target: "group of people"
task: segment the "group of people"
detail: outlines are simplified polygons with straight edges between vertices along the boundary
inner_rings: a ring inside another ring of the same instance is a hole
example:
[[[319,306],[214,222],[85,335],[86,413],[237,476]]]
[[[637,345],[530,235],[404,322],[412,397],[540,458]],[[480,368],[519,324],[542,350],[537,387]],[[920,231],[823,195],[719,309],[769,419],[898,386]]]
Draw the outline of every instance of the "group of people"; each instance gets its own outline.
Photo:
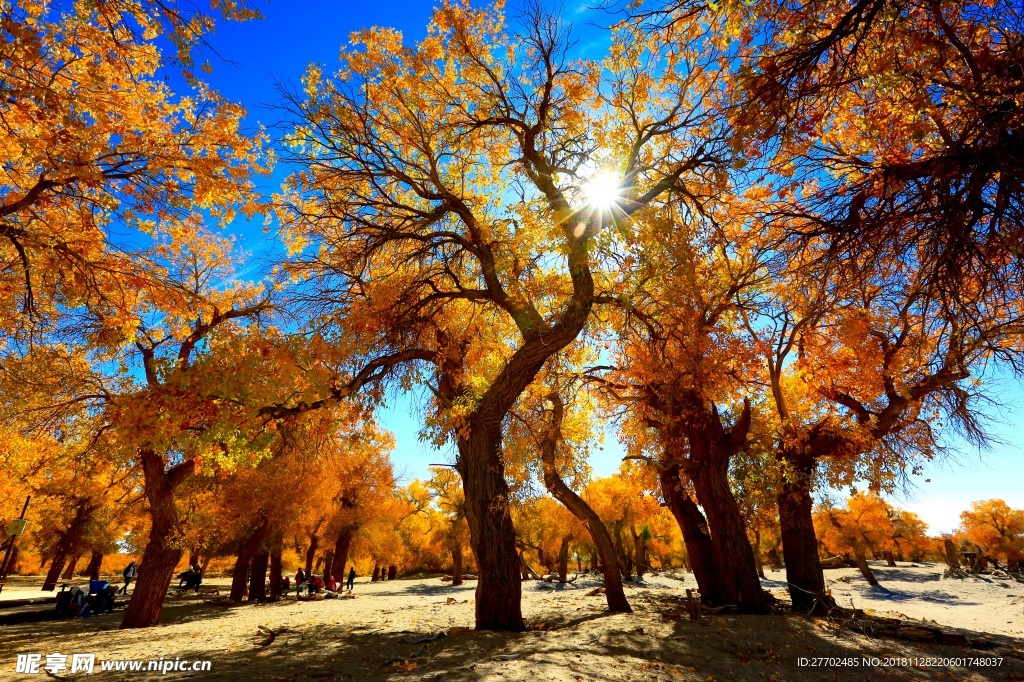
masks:
[[[64,617],[81,618],[113,612],[118,588],[102,580],[91,580],[88,593],[81,587],[75,587],[61,591],[56,600],[56,610]]]
[[[307,594],[328,593],[336,594],[342,591],[343,586],[332,575],[326,575],[326,579],[312,574],[307,576],[300,567],[295,576],[296,595],[300,597],[304,590]],[[354,567],[351,567],[348,573],[347,586],[348,592],[353,590],[356,573]],[[290,577],[286,577],[282,580],[281,587],[282,594],[288,594],[291,587]]]
[[[198,593],[200,585],[202,584],[202,572],[199,566],[191,564],[187,570],[178,575],[179,581],[178,589],[182,589],[186,591],[193,588]]]

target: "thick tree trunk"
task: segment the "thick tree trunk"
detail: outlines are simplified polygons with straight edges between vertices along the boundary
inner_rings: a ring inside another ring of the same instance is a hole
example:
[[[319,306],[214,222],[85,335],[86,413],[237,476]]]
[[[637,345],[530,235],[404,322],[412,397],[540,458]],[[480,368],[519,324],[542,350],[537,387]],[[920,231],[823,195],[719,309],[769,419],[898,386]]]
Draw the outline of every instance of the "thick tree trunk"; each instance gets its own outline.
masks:
[[[275,600],[281,597],[282,569],[282,541],[279,536],[273,544],[271,549],[269,562],[270,566],[269,579],[270,583],[269,587],[270,599]]]
[[[269,556],[269,552],[265,550],[255,552],[251,562],[249,593],[249,601],[265,602],[267,599],[267,589],[266,578]]]
[[[388,580],[391,581],[396,579],[398,570],[396,565],[391,565],[388,569]]]
[[[329,570],[331,575],[340,582],[344,582],[346,575],[347,558],[349,553],[355,528],[350,525],[341,529],[335,543],[333,554],[333,560]]]
[[[371,582],[377,582],[380,578],[380,568],[379,564],[375,563],[372,575]]]
[[[559,581],[563,583],[567,583],[568,559],[568,552],[571,536],[567,535],[562,539],[559,550],[557,562]]]
[[[207,554],[202,560],[202,563],[200,569],[201,575],[205,577],[207,572],[207,568],[210,562],[213,557],[213,550],[210,550]]]
[[[632,611],[625,594],[612,539],[605,525],[593,508],[565,483],[558,473],[555,460],[555,452],[562,415],[562,403],[557,394],[552,394],[551,399],[554,406],[554,413],[550,432],[542,446],[542,467],[545,486],[552,496],[566,507],[587,529],[595,546],[597,554],[604,576],[606,599],[610,612],[631,613]]]
[[[143,467],[145,485],[152,523],[148,542],[144,551],[135,587],[120,627],[124,629],[154,626],[158,624],[163,602],[175,570],[183,551],[175,545],[178,517],[174,502],[174,490],[181,482],[194,473],[194,462],[189,460],[180,464],[165,473],[163,457],[149,450],[141,450],[140,455]]]
[[[764,607],[764,597],[758,577],[754,556],[747,534],[741,510],[730,489],[728,473],[730,454],[725,447],[715,441],[714,434],[703,432],[690,434],[689,472],[698,500],[706,515],[711,537],[712,555],[719,574],[720,599],[726,603],[734,604],[744,611],[761,611]]]
[[[93,551],[86,571],[90,580],[100,580],[100,572],[102,561],[104,556],[102,552]]]
[[[334,562],[334,550],[330,550],[325,553],[324,560],[324,564],[323,577],[325,584],[328,582],[328,577],[332,577],[333,575],[332,571]]]
[[[690,567],[694,575],[703,602],[710,604],[723,604],[719,582],[719,573],[715,568],[710,534],[705,518],[682,485],[677,464],[673,464],[658,471],[664,500],[675,518],[682,532]]]
[[[825,592],[824,574],[821,566],[812,515],[813,502],[811,494],[814,460],[783,454],[783,459],[790,462],[792,469],[789,476],[784,476],[780,482],[777,497],[784,560],[793,609],[803,613],[827,606],[831,602]]]
[[[891,550],[887,550],[882,552],[887,564],[887,566],[892,567],[896,567],[896,561],[893,553]]]
[[[521,577],[515,543],[516,537],[509,506],[509,489],[505,479],[501,451],[501,420],[486,420],[474,416],[468,436],[459,438],[459,455],[457,467],[463,482],[466,516],[470,531],[470,542],[478,569],[475,606],[476,630],[522,631],[524,627],[521,608]]]
[[[456,540],[451,543],[450,548],[453,566],[452,569],[453,575],[452,586],[458,586],[463,584],[463,560],[461,543]]]

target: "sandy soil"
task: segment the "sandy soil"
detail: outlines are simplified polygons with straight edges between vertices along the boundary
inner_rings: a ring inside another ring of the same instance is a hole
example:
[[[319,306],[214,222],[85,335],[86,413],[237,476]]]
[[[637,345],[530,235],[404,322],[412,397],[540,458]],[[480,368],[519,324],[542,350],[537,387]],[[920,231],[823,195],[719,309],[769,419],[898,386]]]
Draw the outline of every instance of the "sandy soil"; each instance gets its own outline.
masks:
[[[993,651],[871,638],[834,627],[826,621],[795,616],[709,616],[696,623],[688,622],[681,597],[682,588],[695,586],[691,575],[650,575],[645,585],[627,588],[635,614],[606,615],[603,596],[586,596],[597,582],[587,576],[566,587],[532,581],[524,584],[523,614],[533,630],[522,633],[480,633],[472,631],[474,583],[455,588],[435,578],[372,584],[357,580],[355,599],[297,602],[293,598],[273,604],[225,606],[171,594],[160,627],[133,631],[117,631],[120,615],[0,627],[0,679],[34,679],[14,672],[16,653],[95,653],[99,660],[176,658],[211,660],[212,672],[166,674],[95,672],[100,680],[142,679],[297,680],[505,680],[556,681],[697,680],[1024,679],[1024,641],[996,636],[1003,662],[998,667],[914,665],[913,661],[890,667],[865,667],[860,657],[991,657]],[[939,568],[907,565],[878,574],[889,595],[870,597],[857,581],[839,582],[832,589],[841,600],[849,589],[858,607],[907,613],[954,625],[986,621],[988,631],[1019,635],[1024,626],[1024,604],[1010,602],[1024,589],[996,587],[980,582],[931,580]],[[861,665],[814,667],[799,666],[799,658],[853,658]],[[271,644],[259,625],[279,633]],[[829,571],[830,580],[842,579],[846,571]],[[440,632],[447,634],[430,642],[417,642]],[[768,580],[766,587],[781,591],[782,586]],[[227,580],[211,580],[210,584],[227,585]]]

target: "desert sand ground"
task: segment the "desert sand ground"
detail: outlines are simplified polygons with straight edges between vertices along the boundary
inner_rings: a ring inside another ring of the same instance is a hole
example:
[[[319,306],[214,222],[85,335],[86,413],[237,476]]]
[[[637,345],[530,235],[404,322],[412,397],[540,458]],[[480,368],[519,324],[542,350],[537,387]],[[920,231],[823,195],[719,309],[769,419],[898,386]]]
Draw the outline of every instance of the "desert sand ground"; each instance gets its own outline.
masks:
[[[0,626],[0,679],[34,679],[14,672],[17,653],[95,653],[98,660],[179,658],[211,661],[210,673],[167,673],[94,672],[99,680],[177,679],[250,680],[440,680],[465,681],[518,680],[542,681],[715,680],[1024,679],[1024,583],[942,579],[940,566],[901,564],[894,569],[874,564],[885,591],[869,588],[854,570],[827,571],[840,604],[852,597],[857,608],[888,612],[996,634],[985,639],[993,648],[954,647],[869,637],[836,627],[825,619],[789,615],[747,616],[712,615],[689,623],[682,600],[683,589],[696,585],[687,573],[649,575],[643,585],[626,587],[634,614],[606,615],[603,596],[588,596],[597,579],[584,575],[569,587],[534,581],[524,583],[523,611],[531,630],[523,633],[472,632],[474,583],[454,588],[436,578],[374,583],[357,580],[354,599],[299,602],[293,597],[274,604],[220,605],[172,592],[165,607],[161,627],[119,632],[120,614],[77,620]],[[865,667],[862,657],[934,658],[1002,656],[1001,666],[927,665],[930,661],[906,661],[890,667]],[[800,658],[828,657],[861,661],[858,666],[801,667]],[[781,574],[770,573],[764,587],[782,596]],[[4,598],[17,592],[30,586],[22,579],[4,589]],[[227,586],[227,579],[211,579],[206,585]],[[260,627],[277,632],[272,642]],[[428,642],[420,640],[446,633]]]

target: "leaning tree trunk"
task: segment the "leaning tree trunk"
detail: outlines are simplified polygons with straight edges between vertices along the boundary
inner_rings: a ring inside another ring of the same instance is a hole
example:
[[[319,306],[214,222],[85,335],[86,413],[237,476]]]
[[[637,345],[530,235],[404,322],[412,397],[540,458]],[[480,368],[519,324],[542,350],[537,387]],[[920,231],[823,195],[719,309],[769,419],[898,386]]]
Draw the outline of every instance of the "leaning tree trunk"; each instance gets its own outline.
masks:
[[[329,568],[330,574],[343,583],[346,575],[345,570],[355,528],[354,526],[348,525],[341,529],[335,543],[332,562]]]
[[[89,563],[86,570],[90,580],[100,580],[100,570],[104,556],[102,552],[93,551],[91,555]]]
[[[319,536],[315,530],[311,535],[310,544],[306,552],[305,563],[305,574],[308,578],[313,573],[313,564],[319,544]]]
[[[571,535],[566,535],[561,542],[558,555],[557,566],[559,581],[565,584],[568,580],[567,576],[568,568],[568,550],[571,539]]]
[[[705,518],[684,488],[680,479],[678,463],[659,468],[659,475],[664,500],[677,522],[682,532],[690,567],[697,582],[702,601],[709,604],[717,604],[722,603],[718,572],[715,567],[710,534]]]
[[[66,530],[59,534],[59,538],[52,558],[50,567],[44,580],[43,591],[51,591],[55,588],[68,556],[80,542],[95,509],[86,499],[79,499],[75,509],[75,514]],[[72,570],[74,566],[74,559],[71,564]]]
[[[267,589],[266,578],[269,556],[269,552],[265,550],[255,552],[251,561],[249,589],[249,601],[265,602],[267,599]]]
[[[73,555],[66,569],[61,577],[64,580],[70,580],[74,577],[77,564],[82,555],[77,550]]]
[[[515,541],[516,537],[509,506],[510,492],[505,478],[501,452],[501,420],[487,420],[475,415],[468,436],[459,438],[459,454],[457,468],[463,482],[466,516],[470,531],[470,542],[478,569],[475,605],[476,629],[489,630],[522,631],[524,627],[521,608],[521,579]]]
[[[558,473],[555,460],[556,446],[559,438],[563,409],[562,401],[556,392],[548,396],[553,405],[553,414],[549,433],[542,444],[542,466],[544,485],[554,498],[561,503],[578,519],[584,524],[593,540],[604,576],[606,599],[610,612],[631,613],[632,610],[625,595],[621,576],[612,539],[605,525],[593,508],[567,485]]]
[[[277,537],[272,545],[269,562],[270,568],[269,579],[270,583],[269,590],[271,600],[275,600],[281,597],[282,569],[282,541],[281,537]]]
[[[828,606],[832,601],[826,594],[823,570],[821,566],[812,514],[813,503],[811,489],[814,466],[813,458],[783,453],[781,457],[792,465],[792,470],[781,478],[777,498],[784,561],[793,610],[807,612]]]
[[[124,629],[154,626],[158,624],[164,598],[170,585],[174,570],[182,555],[182,549],[175,544],[175,536],[178,528],[178,516],[174,501],[174,489],[195,472],[194,460],[188,460],[165,472],[163,457],[150,450],[141,450],[140,455],[143,468],[146,495],[149,503],[151,522],[149,539],[143,554],[136,584],[120,627]]]
[[[863,547],[859,545],[854,549],[855,562],[862,575],[869,584],[873,586],[877,586],[878,582],[866,560],[865,551]]]

